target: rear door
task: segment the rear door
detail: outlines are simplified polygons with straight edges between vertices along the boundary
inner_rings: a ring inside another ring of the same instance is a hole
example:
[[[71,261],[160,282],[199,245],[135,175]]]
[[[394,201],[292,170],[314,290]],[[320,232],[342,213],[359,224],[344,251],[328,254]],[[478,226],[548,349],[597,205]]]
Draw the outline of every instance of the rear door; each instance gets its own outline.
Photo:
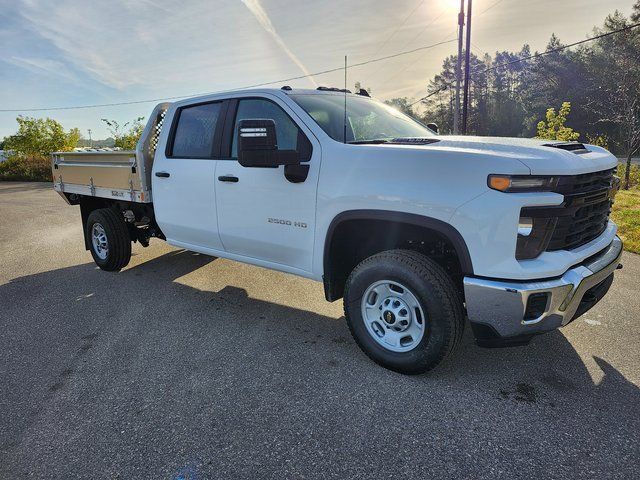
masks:
[[[227,252],[265,261],[308,272],[312,270],[317,186],[321,155],[319,142],[288,106],[278,98],[264,97],[247,97],[230,100],[221,158],[216,165],[216,199],[221,240]],[[284,165],[277,168],[249,168],[241,166],[237,160],[237,134],[238,122],[244,119],[273,119],[276,125],[278,148],[282,150],[298,150],[302,165],[308,165],[308,171],[304,179],[287,178]]]
[[[165,151],[156,156],[154,160],[152,181],[154,208],[157,222],[170,243],[186,247],[194,246],[223,250],[218,230],[217,212],[215,202],[215,178],[216,158],[219,157],[221,137],[227,103],[223,101],[215,101],[179,107],[174,116]]]

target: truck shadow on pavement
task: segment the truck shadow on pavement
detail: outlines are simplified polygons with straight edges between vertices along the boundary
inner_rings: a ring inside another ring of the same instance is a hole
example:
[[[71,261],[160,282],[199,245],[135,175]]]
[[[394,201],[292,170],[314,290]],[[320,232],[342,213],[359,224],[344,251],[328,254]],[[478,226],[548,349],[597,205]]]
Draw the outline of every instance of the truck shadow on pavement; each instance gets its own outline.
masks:
[[[290,415],[298,410],[301,401],[323,412],[328,407],[344,426],[330,422],[339,431],[353,421],[364,422],[362,400],[367,399],[368,408],[384,407],[392,397],[402,399],[410,422],[451,408],[491,422],[504,422],[495,412],[510,416],[514,410],[529,408],[533,417],[565,418],[567,431],[607,421],[606,429],[622,434],[640,431],[637,414],[640,403],[640,390],[605,360],[593,357],[586,358],[602,376],[595,381],[578,353],[560,331],[536,338],[528,347],[488,350],[475,347],[468,327],[461,347],[453,357],[428,375],[407,377],[386,370],[369,361],[352,340],[344,320],[249,297],[244,289],[228,286],[216,291],[191,287],[175,280],[206,266],[216,259],[184,251],[174,251],[114,274],[100,271],[90,263],[17,278],[0,287],[0,375],[3,383],[0,399],[0,464],[33,471],[48,465],[46,459],[84,448],[84,442],[94,445],[122,441],[110,426],[127,422],[140,426],[140,435],[168,431],[181,421],[193,421],[192,433],[199,442],[212,441],[198,424],[220,429],[220,422],[235,422],[242,426],[257,415]],[[24,452],[38,450],[38,465],[25,467]],[[153,457],[153,451],[134,443],[140,454]],[[266,399],[277,407],[275,414],[263,404]],[[160,435],[158,450],[168,441]]]

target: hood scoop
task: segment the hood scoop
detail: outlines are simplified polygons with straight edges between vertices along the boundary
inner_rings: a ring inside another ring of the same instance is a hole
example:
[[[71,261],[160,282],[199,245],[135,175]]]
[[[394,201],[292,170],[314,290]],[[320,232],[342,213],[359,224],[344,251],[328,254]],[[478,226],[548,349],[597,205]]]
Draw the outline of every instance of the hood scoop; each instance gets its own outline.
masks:
[[[426,145],[438,142],[441,140],[435,138],[429,137],[399,137],[391,140],[387,143],[393,144],[410,145]]]
[[[544,144],[543,146],[547,147],[556,148],[572,152],[576,154],[580,154],[589,153],[589,150],[585,146],[585,145],[579,142],[562,142],[558,143],[554,143]]]

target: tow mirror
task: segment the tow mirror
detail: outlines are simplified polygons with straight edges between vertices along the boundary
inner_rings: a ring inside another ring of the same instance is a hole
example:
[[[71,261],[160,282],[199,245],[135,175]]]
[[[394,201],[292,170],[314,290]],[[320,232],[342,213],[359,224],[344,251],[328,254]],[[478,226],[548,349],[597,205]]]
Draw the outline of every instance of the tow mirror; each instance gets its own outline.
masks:
[[[273,119],[247,119],[239,121],[237,142],[238,148],[238,162],[245,167],[253,167],[272,168],[282,165],[295,165],[299,164],[297,151],[293,150],[279,150],[277,144],[276,125]]]
[[[435,123],[428,123],[426,126],[430,129],[436,133],[438,133],[439,128],[437,124]]]

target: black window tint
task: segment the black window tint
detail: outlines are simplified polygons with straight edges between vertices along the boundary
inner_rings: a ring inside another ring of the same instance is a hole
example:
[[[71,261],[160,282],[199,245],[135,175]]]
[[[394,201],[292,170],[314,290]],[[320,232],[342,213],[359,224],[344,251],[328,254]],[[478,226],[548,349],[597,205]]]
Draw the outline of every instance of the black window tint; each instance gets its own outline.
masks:
[[[214,139],[214,135],[221,108],[221,102],[181,108],[177,126],[175,131],[172,150],[172,157],[186,157],[211,158]]]
[[[277,105],[270,101],[262,99],[244,99],[239,101],[235,124],[234,133],[232,141],[232,158],[237,158],[237,141],[238,125],[239,121],[246,119],[270,119],[274,120],[276,126],[278,150],[298,150],[298,127],[284,111]]]

